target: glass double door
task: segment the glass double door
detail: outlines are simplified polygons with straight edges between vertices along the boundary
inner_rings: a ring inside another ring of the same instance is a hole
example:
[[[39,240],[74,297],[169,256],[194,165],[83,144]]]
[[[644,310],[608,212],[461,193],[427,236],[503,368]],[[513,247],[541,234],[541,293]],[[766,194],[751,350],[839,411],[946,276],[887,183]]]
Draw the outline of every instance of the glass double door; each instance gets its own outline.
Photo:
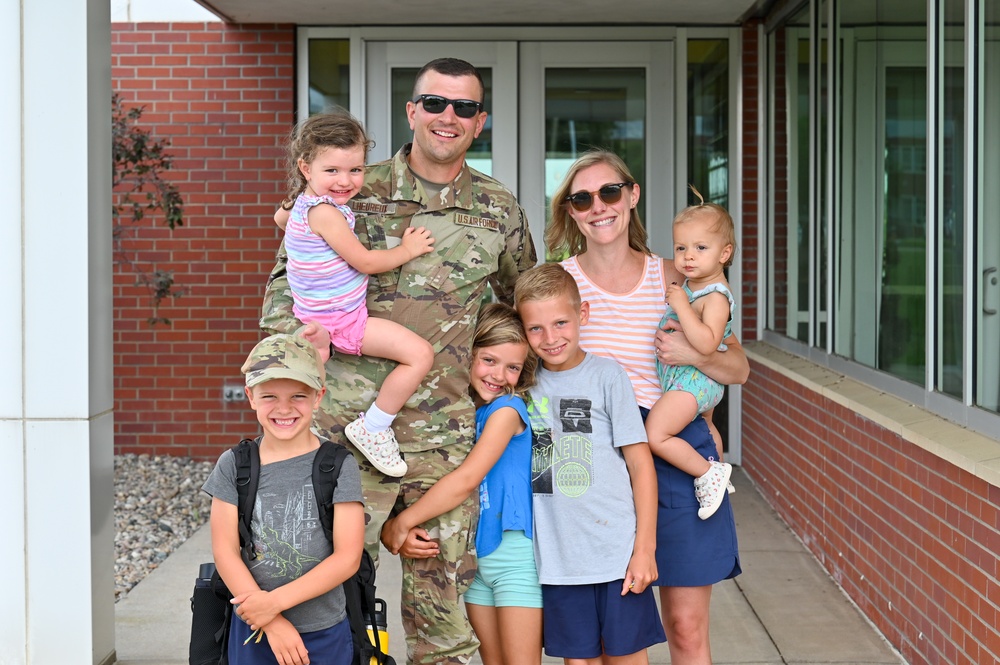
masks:
[[[608,148],[623,157],[642,188],[641,213],[649,231],[652,249],[670,255],[670,220],[674,206],[674,156],[673,42],[392,42],[368,41],[365,47],[365,122],[377,142],[370,157],[375,160],[389,157],[412,136],[403,108],[411,95],[415,74],[424,63],[439,57],[457,57],[473,63],[481,72],[486,88],[486,106],[489,116],[483,132],[471,147],[467,160],[476,169],[496,177],[516,193],[529,218],[535,243],[541,253],[550,197],[571,164],[582,153],[591,148]]]

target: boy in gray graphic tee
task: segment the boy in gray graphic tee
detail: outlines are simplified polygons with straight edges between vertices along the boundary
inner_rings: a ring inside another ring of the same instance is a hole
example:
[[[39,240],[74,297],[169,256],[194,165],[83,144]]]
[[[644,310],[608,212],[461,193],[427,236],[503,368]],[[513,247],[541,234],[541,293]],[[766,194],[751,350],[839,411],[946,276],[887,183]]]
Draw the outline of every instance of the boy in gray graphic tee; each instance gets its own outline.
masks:
[[[650,585],[658,577],[655,558],[657,497],[655,469],[632,386],[624,370],[616,362],[584,352],[579,345],[579,328],[587,323],[590,308],[581,299],[574,279],[558,264],[543,264],[520,275],[515,287],[515,303],[530,345],[541,360],[536,387],[530,390],[529,418],[533,434],[532,481],[536,564],[543,597],[543,641],[546,654],[570,660],[643,654],[648,647],[666,640]]]
[[[253,551],[246,561],[241,553],[235,454],[225,451],[202,489],[213,497],[211,513],[212,548],[217,570],[233,596],[234,609],[227,650],[230,665],[257,665],[312,662],[334,665],[351,665],[353,648],[342,583],[358,570],[364,541],[364,515],[359,468],[350,454],[341,465],[333,498],[332,544],[320,523],[312,481],[313,464],[321,440],[311,432],[312,416],[324,394],[325,369],[318,350],[301,335],[275,335],[257,343],[243,366],[247,396],[264,433],[257,444],[260,458],[259,482],[251,523]]]

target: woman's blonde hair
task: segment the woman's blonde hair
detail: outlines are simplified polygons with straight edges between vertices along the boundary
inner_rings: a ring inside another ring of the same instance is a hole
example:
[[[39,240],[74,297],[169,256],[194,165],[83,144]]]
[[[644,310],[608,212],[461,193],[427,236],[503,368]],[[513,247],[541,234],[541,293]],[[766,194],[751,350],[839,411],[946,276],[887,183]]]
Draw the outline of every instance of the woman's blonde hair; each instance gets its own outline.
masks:
[[[501,303],[490,303],[483,307],[479,315],[473,339],[472,352],[474,358],[479,349],[508,343],[523,344],[527,347],[527,354],[516,386],[506,386],[508,394],[514,394],[528,402],[528,390],[535,385],[535,374],[537,366],[537,357],[531,349],[523,326],[517,313],[511,306]]]
[[[582,170],[600,164],[605,164],[615,171],[620,182],[625,182],[634,185],[635,180],[624,161],[616,154],[607,150],[591,150],[580,156],[572,165],[551,199],[551,222],[545,234],[545,245],[551,253],[556,253],[562,249],[567,249],[571,257],[587,251],[586,239],[571,216],[565,200],[572,192],[572,185],[575,178]],[[629,244],[631,248],[646,255],[652,254],[647,245],[647,233],[642,223],[638,210],[634,207],[631,211],[628,230]]]

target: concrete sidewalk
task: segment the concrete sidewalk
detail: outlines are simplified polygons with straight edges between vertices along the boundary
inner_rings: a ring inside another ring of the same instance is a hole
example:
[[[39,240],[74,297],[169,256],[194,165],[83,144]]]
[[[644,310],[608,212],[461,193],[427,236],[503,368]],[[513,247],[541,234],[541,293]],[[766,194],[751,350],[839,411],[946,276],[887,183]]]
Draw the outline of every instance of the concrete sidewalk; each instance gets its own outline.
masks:
[[[900,656],[866,620],[762,498],[743,471],[737,468],[732,479],[738,490],[732,497],[736,517],[743,575],[717,585],[713,591],[711,637],[714,664],[781,665],[841,663],[855,665],[904,663]],[[187,665],[191,616],[190,599],[199,564],[211,559],[209,530],[206,525],[116,605],[116,641],[118,662],[124,665]],[[400,665],[405,664],[405,649],[398,614],[400,576],[398,559],[385,553],[379,572],[379,596],[385,598],[390,608],[390,651]],[[666,644],[649,650],[649,663],[663,664],[671,662]],[[558,663],[562,660],[543,658],[544,663]]]

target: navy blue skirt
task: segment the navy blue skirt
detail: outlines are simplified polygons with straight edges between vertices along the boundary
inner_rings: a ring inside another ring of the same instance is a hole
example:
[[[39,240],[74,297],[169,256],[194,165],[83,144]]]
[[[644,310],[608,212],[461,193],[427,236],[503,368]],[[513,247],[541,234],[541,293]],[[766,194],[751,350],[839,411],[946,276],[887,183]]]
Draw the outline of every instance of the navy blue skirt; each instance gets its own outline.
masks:
[[[701,520],[697,514],[699,506],[694,490],[693,477],[654,455],[654,464],[657,472],[658,490],[657,540],[656,557],[659,577],[653,584],[657,586],[684,587],[697,587],[711,585],[723,580],[735,577],[741,573],[735,522],[731,503],[727,494],[716,513],[707,520]],[[704,418],[700,416],[677,435],[694,447],[705,459],[719,459],[715,444]]]

